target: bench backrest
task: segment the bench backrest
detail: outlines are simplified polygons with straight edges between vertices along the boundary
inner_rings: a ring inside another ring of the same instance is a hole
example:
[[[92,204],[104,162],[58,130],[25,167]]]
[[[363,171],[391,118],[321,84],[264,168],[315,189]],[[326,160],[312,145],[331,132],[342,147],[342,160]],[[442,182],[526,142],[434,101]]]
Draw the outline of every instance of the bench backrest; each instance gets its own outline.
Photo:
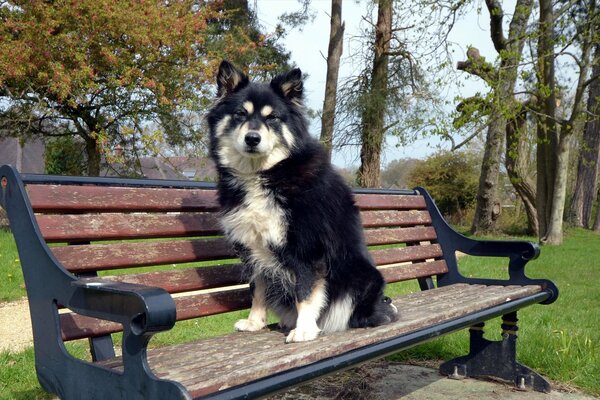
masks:
[[[248,308],[250,304],[249,292],[242,279],[241,266],[220,232],[217,197],[214,184],[108,179],[44,178],[24,177],[27,192],[42,236],[59,262],[71,273],[90,280],[99,275],[106,279],[161,287],[173,294],[177,309],[177,321]],[[424,198],[415,191],[355,190],[355,200],[360,209],[367,245],[376,247],[370,252],[388,282],[421,279],[445,273],[447,269]],[[104,335],[122,330],[120,324],[98,320],[73,313],[60,313],[60,322],[63,341]]]

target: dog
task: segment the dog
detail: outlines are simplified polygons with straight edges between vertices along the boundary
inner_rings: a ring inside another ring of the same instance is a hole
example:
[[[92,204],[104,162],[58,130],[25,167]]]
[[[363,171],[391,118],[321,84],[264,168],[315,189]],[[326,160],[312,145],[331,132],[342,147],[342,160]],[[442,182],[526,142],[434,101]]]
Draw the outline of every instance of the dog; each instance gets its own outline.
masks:
[[[251,82],[247,75],[226,60],[220,64],[217,76],[217,99],[208,111],[207,120],[210,136],[210,152],[218,173],[218,197],[222,210],[221,223],[226,237],[232,244],[248,272],[252,297],[252,303],[248,318],[236,322],[235,329],[239,331],[259,331],[267,325],[267,310],[272,310],[279,318],[279,326],[289,331],[285,342],[302,342],[316,339],[320,334],[345,330],[349,328],[378,326],[397,320],[397,309],[384,294],[385,281],[370,257],[364,241],[360,216],[350,189],[335,171],[321,145],[309,135],[303,104],[303,78],[299,68],[276,76],[268,83]]]

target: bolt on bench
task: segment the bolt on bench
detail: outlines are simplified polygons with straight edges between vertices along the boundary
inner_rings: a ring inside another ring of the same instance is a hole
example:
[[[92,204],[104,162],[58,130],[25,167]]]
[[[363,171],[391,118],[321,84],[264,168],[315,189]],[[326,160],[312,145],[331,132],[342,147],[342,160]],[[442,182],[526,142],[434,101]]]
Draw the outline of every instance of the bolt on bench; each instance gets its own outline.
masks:
[[[547,380],[516,361],[516,311],[536,303],[551,304],[559,293],[552,281],[527,279],[523,266],[540,253],[537,245],[528,242],[471,240],[455,232],[443,219],[426,190],[355,190],[355,200],[360,209],[368,245],[399,245],[371,250],[371,255],[388,282],[418,280],[421,291],[393,299],[401,315],[396,323],[375,328],[359,329],[323,336],[312,342],[285,344],[285,334],[273,328],[254,333],[241,332],[164,347],[147,349],[153,333],[171,329],[177,321],[199,318],[199,330],[204,316],[250,308],[250,295],[242,280],[241,265],[224,262],[235,256],[220,234],[215,185],[201,182],[68,177],[20,174],[11,166],[0,167],[1,205],[6,208],[22,264],[32,319],[37,376],[44,389],[65,399],[222,399],[259,397],[356,364],[396,352],[447,333],[471,327],[471,353],[441,365],[441,373],[462,376],[493,376],[541,391],[551,390]],[[508,258],[508,280],[466,278],[458,272],[456,250],[470,255]],[[65,341],[89,338],[92,362],[73,358],[64,347]],[[502,315],[503,340],[494,343],[483,338],[483,321]],[[112,333],[123,331],[121,357],[115,355]],[[213,260],[216,265],[175,268],[175,264]],[[137,267],[163,265],[158,271],[138,272]]]

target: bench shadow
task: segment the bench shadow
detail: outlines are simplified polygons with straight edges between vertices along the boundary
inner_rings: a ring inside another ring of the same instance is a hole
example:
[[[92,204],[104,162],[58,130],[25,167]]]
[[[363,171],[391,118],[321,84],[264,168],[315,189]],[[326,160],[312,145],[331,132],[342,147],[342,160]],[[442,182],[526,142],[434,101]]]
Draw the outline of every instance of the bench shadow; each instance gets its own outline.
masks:
[[[379,360],[370,362],[348,370],[317,379],[308,383],[291,389],[283,393],[269,397],[269,400],[288,400],[298,398],[306,400],[320,400],[324,399],[347,400],[392,400],[399,399],[438,381],[446,378],[433,369],[397,363],[392,361]]]

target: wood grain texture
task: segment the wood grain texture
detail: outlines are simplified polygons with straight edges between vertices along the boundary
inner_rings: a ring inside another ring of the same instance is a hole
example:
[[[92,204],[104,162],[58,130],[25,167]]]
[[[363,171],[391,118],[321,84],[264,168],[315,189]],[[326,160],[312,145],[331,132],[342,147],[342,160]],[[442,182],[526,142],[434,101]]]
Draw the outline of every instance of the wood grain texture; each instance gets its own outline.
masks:
[[[236,258],[235,254],[225,239],[209,239],[205,240],[178,240],[155,242],[99,244],[53,247],[52,251],[59,261],[71,272],[93,271],[154,265],[161,265],[211,260],[218,260]]]
[[[206,316],[237,310],[249,308],[251,304],[249,292],[247,288],[210,293],[206,293],[174,298],[177,311],[177,321]],[[73,313],[60,314],[60,323],[62,338],[66,341],[99,336],[121,331],[123,327],[119,324],[111,321],[101,320]]]
[[[162,265],[237,258],[225,239],[220,239],[197,239],[173,240],[161,242],[153,242],[131,243],[132,242],[52,247],[51,250],[60,262],[70,271],[76,273],[155,265]],[[408,228],[393,228],[371,229],[365,231],[365,238],[368,245],[395,244],[410,242],[431,240],[436,238],[434,227],[410,227]]]
[[[143,188],[77,185],[53,185],[31,184],[26,187],[34,212],[61,213],[84,211],[90,212],[95,211],[109,212],[130,211],[148,211],[152,212],[159,211],[196,211],[217,210],[219,206],[217,199],[216,190],[161,188]]]
[[[47,242],[66,242],[123,239],[195,236],[220,234],[219,215],[215,212],[209,212],[201,213],[191,212],[189,213],[106,213],[84,214],[37,214],[37,221],[43,236]],[[431,218],[428,212],[420,210],[402,211],[364,211],[360,213],[364,228],[401,227],[431,224]]]
[[[395,210],[387,210],[383,211],[365,211],[361,212],[361,217],[364,228],[383,227],[413,226],[416,225],[427,225],[431,224],[431,218],[428,211],[420,210],[399,211]]]
[[[435,240],[437,237],[435,230],[432,226],[427,226],[425,227],[415,227],[393,228],[385,228],[365,229],[364,232],[365,239],[368,245],[381,245],[386,244],[409,243]]]
[[[370,253],[377,266],[378,265],[392,264],[412,261],[422,261],[428,259],[432,259],[440,257],[443,255],[441,247],[439,244],[432,244],[430,245],[426,245],[412,246],[400,248],[395,248],[379,250],[372,250]]]
[[[63,213],[87,211],[107,212],[134,211],[166,212],[171,211],[203,211],[219,209],[216,190],[206,189],[148,188],[118,187],[83,185],[64,185],[30,184],[26,187],[34,212],[55,213]],[[409,209],[425,209],[426,205],[422,196],[416,195],[355,194],[355,203],[361,210]]]
[[[193,236],[198,235],[214,235],[220,233],[220,227],[217,213],[148,214],[138,213],[127,214],[115,213],[105,213],[101,214],[73,214],[65,215],[47,214],[37,215],[37,221],[43,236],[47,242],[65,242],[121,239]]]
[[[231,289],[231,286],[245,283],[241,265],[233,265],[193,268],[126,275],[118,275],[107,277],[86,279],[92,282],[99,281],[126,282],[159,287],[171,293],[178,293],[218,288],[223,290],[213,290],[209,293],[194,294],[174,299],[177,309],[177,320],[189,319],[249,308],[251,303],[250,295],[247,289]],[[72,340],[88,337],[98,336],[123,330],[120,324],[70,313],[60,315],[63,340]],[[380,267],[385,280],[389,283],[408,280],[447,272],[447,267],[444,260]]]
[[[189,390],[194,398],[268,376],[275,373],[305,365],[339,354],[470,314],[477,311],[519,299],[540,292],[540,286],[491,286],[458,284],[428,291],[410,294],[394,300],[400,312],[398,321],[381,327],[365,329],[357,329],[321,336],[312,342],[284,344],[285,334],[275,330],[264,330],[253,333],[234,333],[224,336],[149,351],[148,357],[151,368],[161,378],[179,381]],[[100,363],[105,367],[122,370],[121,360],[117,358]]]

